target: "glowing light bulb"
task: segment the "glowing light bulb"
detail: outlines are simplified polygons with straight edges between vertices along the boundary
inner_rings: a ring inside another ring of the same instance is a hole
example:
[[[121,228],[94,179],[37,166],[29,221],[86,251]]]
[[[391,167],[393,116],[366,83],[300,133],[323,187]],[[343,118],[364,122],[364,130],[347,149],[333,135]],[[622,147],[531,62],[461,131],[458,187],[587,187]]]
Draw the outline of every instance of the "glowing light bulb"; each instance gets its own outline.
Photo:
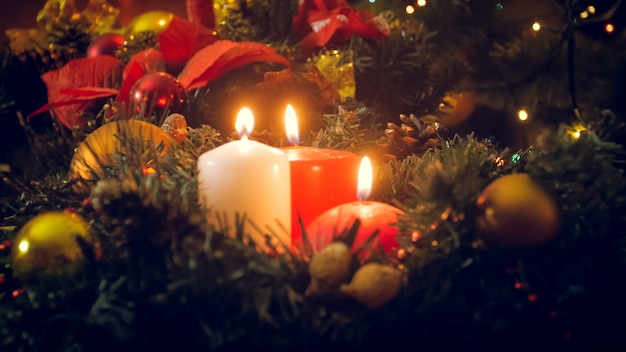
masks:
[[[590,12],[584,11],[580,13],[580,18],[585,19],[589,17],[589,13]]]
[[[524,121],[525,121],[529,118],[528,113],[525,109],[522,109],[518,111],[518,116],[519,120]]]
[[[540,23],[536,22],[535,21],[532,25],[532,29],[537,32],[541,29],[541,27]]]
[[[571,136],[574,139],[578,139],[581,137],[582,133],[586,131],[586,126],[582,124],[578,123],[575,123],[567,132],[567,134]]]
[[[375,0],[369,0],[370,3],[374,3],[377,1]]]
[[[609,23],[608,22],[605,26],[605,31],[610,34],[611,32],[612,34],[615,30],[615,28],[613,24]]]
[[[407,14],[412,14],[416,11],[415,10],[414,6],[410,5],[407,5],[405,10]]]
[[[426,6],[426,0],[417,0],[417,5],[421,7],[422,7]]]
[[[18,247],[19,251],[23,253],[28,252],[29,246],[29,242],[27,240],[23,240],[19,243]]]
[[[591,5],[587,7],[587,11],[591,14],[595,14],[596,10],[594,6],[592,5]]]

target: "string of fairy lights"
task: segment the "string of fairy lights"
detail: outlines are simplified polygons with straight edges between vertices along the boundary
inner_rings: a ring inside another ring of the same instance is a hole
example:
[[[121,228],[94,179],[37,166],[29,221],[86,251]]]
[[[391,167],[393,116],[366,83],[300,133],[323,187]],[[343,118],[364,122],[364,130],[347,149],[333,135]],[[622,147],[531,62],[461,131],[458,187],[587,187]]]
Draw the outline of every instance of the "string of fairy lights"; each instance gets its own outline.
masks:
[[[612,20],[618,8],[620,7],[622,0],[614,0],[613,4],[608,8],[602,11],[592,4],[581,6],[582,1],[570,1],[571,9],[578,9],[573,11],[565,11],[565,13],[571,13],[570,18],[565,25],[572,25],[576,27],[588,24],[601,24],[604,35],[615,35],[617,31],[617,26]],[[406,14],[411,15],[416,14],[419,9],[428,6],[429,0],[414,0],[405,6],[405,10]],[[568,29],[554,29],[538,20],[531,21],[530,28],[535,32],[546,30],[556,32],[565,33]],[[529,111],[524,108],[520,108],[517,112],[517,117],[521,123],[525,125],[528,121],[530,117]],[[572,127],[570,135],[577,140],[585,130],[584,125],[580,124]],[[504,10],[505,5],[499,2],[494,5],[494,10],[499,12]],[[377,2],[377,0],[367,0],[372,4]]]
[[[413,14],[417,12],[420,7],[425,7],[429,4],[427,0],[416,0],[406,5],[405,10],[406,14]],[[585,20],[593,17],[594,15],[598,15],[598,11],[595,5],[587,5],[583,10],[578,13],[578,18]],[[611,34],[615,32],[616,28],[615,24],[609,21],[605,21],[604,30],[607,34]],[[504,10],[504,4],[500,3],[496,3],[494,7],[496,11],[500,11]],[[532,26],[534,30],[539,31],[542,25],[538,22],[533,22]],[[373,4],[377,2],[377,0],[368,0],[368,2]],[[621,0],[616,1],[618,7]]]

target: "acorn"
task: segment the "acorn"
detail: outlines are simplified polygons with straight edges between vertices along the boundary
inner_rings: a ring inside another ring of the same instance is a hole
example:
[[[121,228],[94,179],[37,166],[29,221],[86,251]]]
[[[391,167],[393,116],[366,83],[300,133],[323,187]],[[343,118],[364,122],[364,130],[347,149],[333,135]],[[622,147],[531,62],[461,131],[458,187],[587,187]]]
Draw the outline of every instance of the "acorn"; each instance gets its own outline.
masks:
[[[161,126],[164,131],[178,142],[180,143],[186,139],[188,134],[188,128],[187,122],[185,118],[182,114],[177,113],[173,113],[166,117]]]
[[[350,269],[352,261],[352,257],[349,246],[342,242],[333,242],[319,252],[314,254],[309,264],[309,271],[311,278],[309,285],[306,290],[305,295],[310,296],[321,295],[337,291],[342,283],[349,279],[350,275]]]
[[[395,297],[400,291],[402,284],[402,275],[401,271],[386,265],[375,263],[370,263],[364,265],[357,270],[351,282],[341,286],[341,292],[344,293],[362,303],[371,309],[375,309],[383,305]]]

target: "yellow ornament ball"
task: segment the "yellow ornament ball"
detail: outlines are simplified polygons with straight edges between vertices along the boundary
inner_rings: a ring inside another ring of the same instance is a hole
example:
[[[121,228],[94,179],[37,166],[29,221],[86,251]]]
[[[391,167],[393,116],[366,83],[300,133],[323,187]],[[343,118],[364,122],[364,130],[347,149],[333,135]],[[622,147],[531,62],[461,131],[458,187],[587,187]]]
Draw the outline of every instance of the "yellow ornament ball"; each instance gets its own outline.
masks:
[[[161,32],[167,28],[171,21],[174,16],[172,13],[163,11],[150,11],[141,14],[136,17],[126,26],[125,31],[125,35],[137,34],[141,32],[151,31],[154,32]]]
[[[447,127],[454,127],[464,122],[473,114],[477,104],[476,95],[472,92],[461,92],[459,93],[451,94],[444,96],[440,104],[439,109],[442,114],[440,120],[438,122]]]
[[[144,153],[150,149],[145,146],[152,144],[153,148],[163,143],[164,147],[163,152],[167,151],[174,141],[167,133],[157,126],[147,122],[138,120],[121,120],[107,123],[103,125],[87,136],[85,140],[79,144],[73,156],[69,169],[69,177],[87,180],[92,178],[92,173],[99,173],[103,166],[108,166],[111,162],[110,155],[116,153],[127,155],[139,153]],[[132,142],[143,141],[144,145],[140,146]]]
[[[484,240],[486,244],[506,249],[536,248],[546,244],[553,240],[557,236],[559,228],[559,213],[555,201],[538,184],[534,182],[528,174],[520,173],[503,176],[490,183],[483,191],[477,201],[479,212],[476,222],[478,233]]]
[[[81,268],[85,258],[77,238],[83,239],[83,243],[93,246],[96,257],[98,253],[97,243],[94,236],[90,233],[88,225],[80,216],[74,213],[58,211],[54,211],[37,215],[24,225],[18,233],[14,241],[15,245],[12,250],[13,275],[20,280],[27,281],[34,278],[53,277],[61,275],[71,275]]]

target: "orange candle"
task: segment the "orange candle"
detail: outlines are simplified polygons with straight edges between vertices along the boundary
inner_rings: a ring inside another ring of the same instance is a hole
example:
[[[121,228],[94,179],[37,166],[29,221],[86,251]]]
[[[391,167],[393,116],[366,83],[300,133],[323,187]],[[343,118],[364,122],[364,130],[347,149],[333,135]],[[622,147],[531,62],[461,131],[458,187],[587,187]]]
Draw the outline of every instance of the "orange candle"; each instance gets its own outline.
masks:
[[[325,211],[337,205],[357,200],[356,188],[357,182],[358,160],[356,154],[346,151],[297,146],[299,139],[296,113],[289,104],[286,109],[285,120],[288,138],[294,146],[281,149],[289,158],[291,173],[292,225],[292,244],[300,240],[302,231],[299,219],[305,227]]]

